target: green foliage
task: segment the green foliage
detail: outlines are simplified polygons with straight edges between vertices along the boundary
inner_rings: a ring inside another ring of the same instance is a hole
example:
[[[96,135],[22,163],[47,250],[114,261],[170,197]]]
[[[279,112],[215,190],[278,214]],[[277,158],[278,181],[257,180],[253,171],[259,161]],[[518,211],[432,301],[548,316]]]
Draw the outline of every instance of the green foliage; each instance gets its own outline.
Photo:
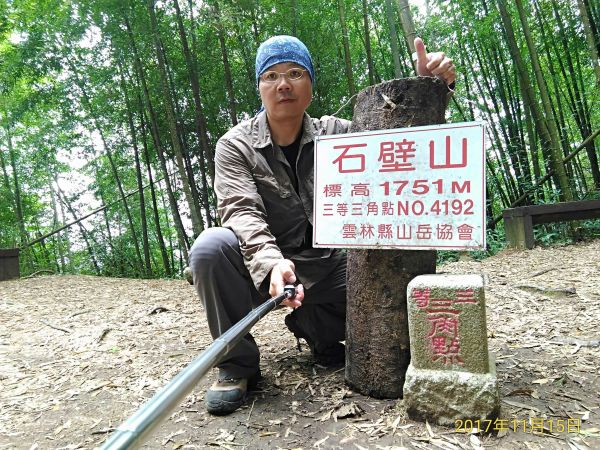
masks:
[[[540,225],[534,226],[534,235],[537,245],[545,246],[572,244],[581,241],[600,238],[600,219],[595,220],[589,220],[573,222]]]
[[[504,229],[501,227],[493,230],[489,229],[486,232],[486,250],[480,250],[467,252],[451,251],[438,251],[437,264],[442,265],[446,263],[458,261],[461,257],[461,254],[465,254],[467,258],[478,260],[481,260],[494,255],[506,248],[506,245]]]
[[[156,208],[149,188],[144,189],[144,207],[138,194],[127,198],[127,210],[118,186],[126,193],[138,190],[138,177],[146,186],[150,169],[154,181],[167,176],[188,236],[190,210],[182,188],[185,181],[175,172],[175,157],[167,111],[174,108],[179,141],[190,164],[191,184],[211,200],[206,209],[216,212],[210,176],[212,162],[208,156],[218,138],[232,126],[228,99],[233,96],[238,121],[253,116],[260,106],[254,75],[254,55],[260,42],[275,34],[295,34],[310,47],[318,74],[310,114],[317,117],[340,110],[339,117],[352,118],[345,68],[338,0],[309,1],[229,0],[198,2],[179,0],[184,28],[200,90],[202,111],[196,109],[173,0],[157,2],[122,0],[39,0],[0,1],[0,248],[21,245],[76,219],[103,204],[111,207],[23,251],[23,273],[44,269],[60,272],[100,273],[115,276],[171,276],[183,257],[181,235],[164,181],[156,185]],[[430,49],[452,55],[460,73],[448,114],[449,121],[486,120],[488,125],[487,179],[490,216],[496,216],[523,194],[529,193],[524,202],[550,203],[560,199],[556,178],[537,186],[550,167],[548,144],[539,137],[544,127],[532,118],[531,105],[525,97],[498,10],[499,1],[430,1],[428,14],[413,7],[414,24]],[[600,127],[600,93],[578,9],[568,0],[535,0],[524,7],[550,95],[564,155],[574,150],[585,137]],[[368,85],[366,37],[370,39],[376,82],[393,78],[392,39],[399,44],[399,59],[407,75],[413,72],[404,35],[390,36],[384,0],[368,1],[368,30],[364,30],[362,2],[344,0],[353,77],[358,91]],[[581,199],[600,191],[594,159],[598,138],[566,166],[573,190]],[[167,104],[158,70],[156,42],[166,61],[172,105]],[[502,225],[488,233],[488,250],[473,255],[480,259],[503,248]],[[561,225],[536,229],[538,240],[546,244],[564,239]],[[506,2],[524,60],[530,60],[513,2]],[[150,274],[144,268],[142,230],[147,230]],[[228,92],[220,29],[227,56],[233,91]],[[156,36],[150,25],[149,4],[154,4],[158,27]],[[202,149],[202,136],[197,131],[198,116],[203,120],[208,149]],[[594,237],[599,223],[589,221],[580,225]],[[599,28],[598,7],[589,7],[592,22]],[[441,261],[458,257],[452,252],[440,252]],[[534,85],[534,102],[539,104],[539,91]],[[534,81],[532,66],[526,65],[528,76]],[[398,30],[402,30],[395,9],[393,13]],[[161,149],[166,159],[164,168],[159,160]],[[140,161],[139,174],[136,165],[136,150]]]

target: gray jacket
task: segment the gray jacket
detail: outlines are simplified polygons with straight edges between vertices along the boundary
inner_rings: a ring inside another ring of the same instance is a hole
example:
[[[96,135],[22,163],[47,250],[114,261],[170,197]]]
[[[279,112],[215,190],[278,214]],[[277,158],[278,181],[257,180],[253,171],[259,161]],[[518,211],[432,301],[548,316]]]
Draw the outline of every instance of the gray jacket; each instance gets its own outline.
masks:
[[[220,138],[216,146],[215,163],[215,189],[218,201],[218,210],[223,226],[232,229],[239,239],[242,254],[255,286],[259,288],[275,264],[283,258],[291,259],[294,263],[299,280],[308,288],[327,276],[342,256],[339,250],[303,248],[307,226],[313,223],[314,136],[347,133],[351,122],[330,116],[314,119],[305,114],[296,170],[298,182],[298,194],[294,188],[289,174],[290,166],[281,149],[272,141],[265,111],[252,118],[240,123]]]

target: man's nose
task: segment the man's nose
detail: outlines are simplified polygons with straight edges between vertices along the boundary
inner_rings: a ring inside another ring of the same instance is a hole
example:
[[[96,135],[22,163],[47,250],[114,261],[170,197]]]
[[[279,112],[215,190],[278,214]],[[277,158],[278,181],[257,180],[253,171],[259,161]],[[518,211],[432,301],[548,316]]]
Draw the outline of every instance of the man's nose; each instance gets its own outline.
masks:
[[[291,85],[290,81],[287,77],[287,76],[282,74],[277,81],[277,90],[280,91],[285,90],[289,90],[291,89]]]

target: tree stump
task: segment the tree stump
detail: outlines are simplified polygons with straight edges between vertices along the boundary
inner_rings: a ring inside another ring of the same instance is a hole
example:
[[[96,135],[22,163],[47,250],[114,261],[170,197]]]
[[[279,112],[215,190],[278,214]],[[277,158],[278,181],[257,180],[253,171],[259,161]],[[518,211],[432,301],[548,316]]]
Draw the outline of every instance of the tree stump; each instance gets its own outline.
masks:
[[[406,371],[410,362],[410,355],[406,299],[408,283],[418,275],[435,273],[437,251],[357,250],[350,250],[348,254],[347,277],[347,300],[346,361],[345,378],[348,385],[359,393],[378,398],[398,398],[402,396]],[[351,132],[419,126],[444,123],[449,91],[445,83],[434,78],[420,77],[390,81],[366,88],[358,94],[353,119]]]

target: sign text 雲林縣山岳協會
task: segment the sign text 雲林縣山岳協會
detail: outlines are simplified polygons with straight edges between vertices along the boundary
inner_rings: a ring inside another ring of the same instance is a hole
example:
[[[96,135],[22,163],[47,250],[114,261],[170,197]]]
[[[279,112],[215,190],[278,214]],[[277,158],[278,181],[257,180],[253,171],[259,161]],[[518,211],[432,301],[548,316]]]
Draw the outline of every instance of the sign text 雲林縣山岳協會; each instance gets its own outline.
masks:
[[[483,121],[386,130],[317,137],[315,144],[314,213],[313,242],[314,247],[365,248],[447,249],[485,249],[485,130]]]

